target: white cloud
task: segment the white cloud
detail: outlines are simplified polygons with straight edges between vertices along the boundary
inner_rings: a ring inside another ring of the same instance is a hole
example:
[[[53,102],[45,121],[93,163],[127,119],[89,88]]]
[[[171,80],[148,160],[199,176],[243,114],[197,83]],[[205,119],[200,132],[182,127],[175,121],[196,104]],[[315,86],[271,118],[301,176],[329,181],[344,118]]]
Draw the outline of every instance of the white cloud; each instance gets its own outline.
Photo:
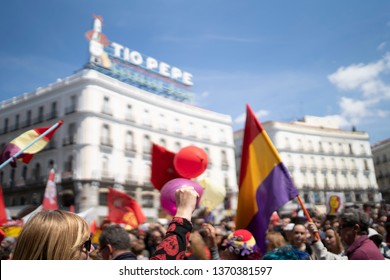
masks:
[[[350,98],[342,97],[339,103],[342,112],[342,116],[349,120],[354,125],[358,124],[361,119],[368,116],[369,115],[368,108],[370,106],[370,102],[359,100],[355,100]]]
[[[349,91],[357,97],[355,98],[341,97],[339,101],[339,106],[341,111],[339,116],[341,121],[343,119],[348,123],[355,125],[361,123],[363,119],[379,117],[384,118],[390,112],[378,109],[382,102],[390,98],[390,85],[387,84],[388,76],[390,68],[390,53],[387,53],[383,58],[375,62],[366,64],[360,63],[338,68],[336,72],[329,75],[328,78],[330,82],[340,89],[345,91]]]
[[[353,90],[358,89],[367,82],[371,82],[377,78],[380,72],[384,70],[384,65],[383,61],[378,61],[380,62],[365,65],[361,63],[359,64],[354,64],[350,66],[346,67],[341,67],[334,73],[328,76],[328,78],[334,85],[343,90]]]

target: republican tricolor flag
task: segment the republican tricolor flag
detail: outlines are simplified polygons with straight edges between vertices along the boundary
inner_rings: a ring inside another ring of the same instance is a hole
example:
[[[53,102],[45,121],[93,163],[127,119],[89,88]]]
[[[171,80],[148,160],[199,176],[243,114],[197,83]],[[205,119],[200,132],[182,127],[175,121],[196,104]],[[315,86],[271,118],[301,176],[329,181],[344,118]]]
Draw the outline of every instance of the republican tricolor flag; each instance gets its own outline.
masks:
[[[54,125],[50,127],[42,127],[33,129],[23,133],[14,139],[8,144],[7,144],[2,153],[0,163],[2,163],[13,157],[19,153],[24,149],[24,151],[20,154],[12,161],[10,163],[12,167],[16,167],[16,159],[17,159],[25,163],[29,163],[34,155],[44,149],[45,147],[53,136],[56,130],[64,123],[60,120]],[[51,131],[42,137],[41,136],[46,133],[49,129],[53,129]],[[32,143],[34,143],[26,149],[25,148]],[[36,141],[35,143],[32,142]]]
[[[298,196],[298,192],[293,183],[285,166],[282,162],[280,157],[277,151],[263,127],[257,119],[250,107],[247,105],[246,121],[243,141],[237,210],[236,225],[238,229],[247,229],[254,235],[257,245],[263,255],[266,251],[266,233],[269,221],[272,214],[287,202]]]

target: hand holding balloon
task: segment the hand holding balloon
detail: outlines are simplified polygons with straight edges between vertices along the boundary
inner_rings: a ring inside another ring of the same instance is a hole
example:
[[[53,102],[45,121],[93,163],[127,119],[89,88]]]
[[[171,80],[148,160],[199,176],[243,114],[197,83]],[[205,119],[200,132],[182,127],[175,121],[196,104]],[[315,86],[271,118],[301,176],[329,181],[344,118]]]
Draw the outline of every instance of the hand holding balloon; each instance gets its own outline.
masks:
[[[177,211],[175,216],[184,218],[190,221],[191,221],[191,217],[194,210],[197,204],[197,201],[199,197],[199,195],[192,186],[184,186],[179,189],[176,190],[175,195],[176,199]]]
[[[177,178],[169,181],[165,184],[161,190],[160,195],[160,200],[161,206],[169,215],[174,216],[176,213],[178,205],[177,204],[176,191],[180,189],[184,186],[192,186],[198,195],[195,207],[198,205],[199,200],[202,195],[204,190],[200,185],[193,181],[186,179],[181,178]]]

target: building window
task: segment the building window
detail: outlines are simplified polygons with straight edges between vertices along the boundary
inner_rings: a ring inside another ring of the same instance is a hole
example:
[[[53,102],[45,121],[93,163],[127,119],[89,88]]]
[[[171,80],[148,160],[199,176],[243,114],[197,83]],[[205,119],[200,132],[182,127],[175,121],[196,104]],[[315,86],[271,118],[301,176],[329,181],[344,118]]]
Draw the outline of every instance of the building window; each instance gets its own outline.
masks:
[[[31,110],[28,110],[26,116],[26,126],[30,126],[31,124],[32,119],[32,115]]]
[[[109,168],[108,157],[106,156],[105,155],[102,159],[102,177],[106,177],[105,178],[109,177]]]
[[[143,124],[148,127],[149,127],[153,126],[151,124],[151,117],[149,112],[150,111],[146,109],[144,110],[143,119]]]
[[[22,172],[22,177],[24,180],[25,182],[27,178],[28,168],[27,166],[24,166]]]
[[[192,122],[189,123],[188,132],[189,132],[188,134],[189,136],[195,138],[196,136],[196,132],[195,130],[194,123]]]
[[[127,107],[126,116],[126,120],[133,122],[134,122],[134,117],[133,110],[132,106],[128,104]]]
[[[352,156],[353,154],[352,144],[349,144],[349,152]]]
[[[52,102],[51,107],[51,113],[49,119],[53,119],[57,117],[57,104],[56,102]]]
[[[69,141],[70,144],[75,144],[76,140],[76,125],[75,123],[71,123],[70,125],[69,123],[68,130],[68,134],[70,138]]]
[[[366,160],[364,160],[364,170],[367,171],[369,170],[368,161]]]
[[[204,124],[202,131],[202,139],[205,140],[209,140],[209,136],[210,138],[209,134],[208,127],[205,125]]]
[[[108,189],[104,188],[105,189],[101,188],[103,189],[99,189],[99,205],[106,206],[108,203]]]
[[[224,178],[224,185],[227,192],[228,192],[229,188],[229,179],[227,175],[225,175]]]
[[[154,196],[151,194],[146,194],[142,195],[142,207],[149,208],[153,208],[154,202]]]
[[[321,154],[324,150],[323,151],[323,146],[322,142],[319,142],[319,152],[321,152]]]
[[[15,117],[15,130],[19,129],[19,125],[20,117],[18,113]]]
[[[43,122],[44,118],[44,107],[42,106],[40,106],[38,110],[38,122]]]
[[[221,129],[220,132],[220,143],[226,144],[227,143],[224,129]]]
[[[360,145],[361,154],[364,155],[366,154],[366,152],[363,144]]]
[[[125,141],[126,141],[125,144],[125,150],[130,151],[134,151],[134,140],[133,133],[131,131],[127,131]]]
[[[163,147],[166,147],[167,145],[166,140],[162,138],[159,140],[159,144]]]
[[[179,119],[177,118],[176,117],[174,124],[174,133],[179,134],[181,134],[181,124]]]
[[[133,165],[132,161],[128,161],[127,166],[127,181],[131,181],[129,182],[133,181]]]
[[[8,132],[8,128],[9,122],[8,118],[5,118],[4,121],[4,133],[7,133]]]
[[[77,107],[77,96],[73,95],[70,98],[69,102],[70,102],[69,108],[68,106],[65,110],[66,115],[67,114],[70,114],[76,111]]]
[[[167,130],[167,126],[165,116],[164,114],[159,114],[158,125],[160,130],[165,131]]]
[[[144,181],[147,183],[150,182],[151,169],[150,165],[146,164],[144,169],[145,171],[144,177]]]
[[[222,150],[221,153],[221,162],[222,170],[227,170],[229,166],[227,158],[227,155],[225,150]]]
[[[101,144],[104,145],[108,146],[112,146],[110,135],[110,129],[109,125],[105,124],[104,124],[102,128],[102,133]]]
[[[143,153],[146,154],[150,154],[151,152],[152,143],[151,142],[150,137],[149,135],[145,135],[144,138],[143,149]]]
[[[102,114],[103,113],[108,115],[112,115],[112,111],[111,110],[109,97],[106,97],[105,95],[103,102]]]
[[[41,176],[41,167],[39,163],[36,163],[33,174],[33,176],[35,180],[39,180]]]

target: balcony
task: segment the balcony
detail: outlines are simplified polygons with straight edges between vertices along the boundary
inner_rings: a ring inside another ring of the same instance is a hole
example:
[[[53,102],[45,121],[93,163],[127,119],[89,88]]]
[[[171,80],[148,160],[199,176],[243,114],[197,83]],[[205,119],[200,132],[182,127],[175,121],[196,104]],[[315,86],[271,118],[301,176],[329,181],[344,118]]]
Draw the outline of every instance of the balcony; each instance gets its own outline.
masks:
[[[109,147],[113,147],[113,142],[111,138],[107,137],[103,137],[100,139],[100,143],[102,146]]]
[[[223,171],[227,171],[229,169],[229,165],[228,162],[224,161],[225,162],[222,162],[221,168]]]
[[[66,115],[71,114],[76,112],[76,105],[72,105],[70,106],[65,108],[65,113]]]
[[[74,135],[72,136],[71,136],[63,138],[63,146],[66,146],[76,144],[76,136]]]

